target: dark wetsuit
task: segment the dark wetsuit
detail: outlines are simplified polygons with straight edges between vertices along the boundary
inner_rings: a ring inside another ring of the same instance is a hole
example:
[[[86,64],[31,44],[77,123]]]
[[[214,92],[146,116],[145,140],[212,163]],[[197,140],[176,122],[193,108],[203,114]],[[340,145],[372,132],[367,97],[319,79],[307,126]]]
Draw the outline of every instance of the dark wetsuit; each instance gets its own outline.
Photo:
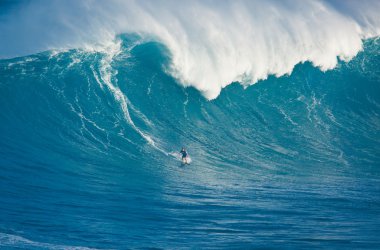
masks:
[[[187,154],[186,150],[181,150],[180,152],[182,155],[182,159],[186,158],[187,156]]]

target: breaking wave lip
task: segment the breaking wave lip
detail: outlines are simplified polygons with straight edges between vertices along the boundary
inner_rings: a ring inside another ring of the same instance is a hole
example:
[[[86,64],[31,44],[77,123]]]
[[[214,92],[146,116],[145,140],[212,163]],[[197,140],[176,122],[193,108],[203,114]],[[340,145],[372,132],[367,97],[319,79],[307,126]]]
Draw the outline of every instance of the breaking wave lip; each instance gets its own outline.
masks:
[[[337,64],[339,59],[347,61],[353,58],[362,48],[363,39],[380,36],[380,2],[376,1],[300,1],[216,1],[191,1],[178,3],[174,1],[154,1],[150,0],[140,1],[79,1],[68,1],[35,1],[9,14],[0,27],[0,32],[6,34],[0,43],[0,56],[12,56],[8,53],[28,53],[32,51],[64,47],[87,48],[91,49],[96,44],[109,44],[118,34],[129,33],[137,33],[144,37],[152,37],[166,46],[171,53],[171,63],[166,70],[183,85],[195,87],[208,99],[215,99],[223,88],[234,82],[239,82],[244,86],[250,85],[271,75],[280,76],[291,73],[295,65],[308,61],[323,71],[333,69]],[[28,44],[24,46],[13,42],[24,38],[28,35]],[[74,14],[66,11],[75,9]]]

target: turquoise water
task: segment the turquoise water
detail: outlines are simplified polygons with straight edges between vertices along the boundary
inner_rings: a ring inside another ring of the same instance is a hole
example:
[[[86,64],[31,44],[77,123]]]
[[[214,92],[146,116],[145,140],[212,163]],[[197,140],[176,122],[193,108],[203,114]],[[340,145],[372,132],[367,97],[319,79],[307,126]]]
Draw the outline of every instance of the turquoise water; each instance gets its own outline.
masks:
[[[165,46],[156,42],[144,42],[131,35],[123,35],[118,38],[121,42],[121,51],[110,58],[108,53],[75,49],[59,52],[49,51],[33,55],[0,61],[0,244],[4,248],[55,249],[74,247],[103,248],[235,248],[378,249],[380,245],[380,80],[380,46],[377,40],[365,40],[364,50],[349,63],[340,62],[336,69],[323,72],[308,63],[298,64],[291,75],[267,79],[245,89],[237,83],[226,87],[215,100],[208,101],[195,88],[183,88],[166,70],[171,58]],[[182,146],[186,147],[193,160],[192,164],[184,167],[172,154],[179,151]]]

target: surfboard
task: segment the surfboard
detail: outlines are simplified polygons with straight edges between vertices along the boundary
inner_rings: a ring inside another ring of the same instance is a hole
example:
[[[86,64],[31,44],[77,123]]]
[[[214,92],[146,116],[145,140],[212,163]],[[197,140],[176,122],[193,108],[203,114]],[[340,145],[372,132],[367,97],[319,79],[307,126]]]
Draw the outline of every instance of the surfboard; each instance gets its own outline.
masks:
[[[181,156],[181,160],[182,164],[187,165],[185,164],[190,165],[191,161],[191,157],[189,156],[187,156],[186,159],[186,161],[183,161]]]

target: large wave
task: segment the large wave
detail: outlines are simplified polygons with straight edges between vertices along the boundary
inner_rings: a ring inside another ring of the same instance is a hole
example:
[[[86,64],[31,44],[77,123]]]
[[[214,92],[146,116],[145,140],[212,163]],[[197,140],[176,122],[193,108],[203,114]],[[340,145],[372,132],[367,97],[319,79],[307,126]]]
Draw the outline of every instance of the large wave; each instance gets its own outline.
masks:
[[[173,1],[46,1],[15,2],[0,2],[1,56],[32,55],[0,60],[0,246],[5,248],[52,249],[81,248],[188,248],[190,243],[193,248],[287,248],[291,249],[334,248],[379,249],[380,207],[380,153],[380,46],[377,34],[378,2],[268,1],[182,1],[181,6]],[[185,167],[174,157],[182,146],[186,147],[194,162]],[[253,87],[245,88],[248,84],[265,77]],[[289,75],[276,77],[291,71]]]
[[[228,86],[217,99],[209,101],[193,88],[182,88],[173,77],[161,69],[170,66],[171,56],[166,47],[156,42],[145,42],[143,37],[128,35],[120,35],[115,42],[92,51],[77,49],[60,52],[51,51],[20,58],[0,60],[0,210],[0,245],[6,247],[59,249],[80,246],[102,248],[175,248],[188,246],[188,242],[197,247],[244,248],[269,246],[305,249],[318,241],[318,247],[334,248],[345,247],[348,243],[355,248],[378,248],[378,236],[376,231],[379,227],[379,146],[380,102],[379,41],[372,39],[365,42],[364,50],[349,63],[340,62],[335,70],[322,72],[308,63],[297,65],[290,76],[274,77],[245,90],[237,83]],[[185,145],[194,160],[189,167],[180,167],[180,162],[171,156]]]
[[[248,164],[252,159],[244,157],[251,151],[257,153],[255,163],[261,166],[266,162],[270,164],[278,164],[274,157],[267,158],[273,150],[291,156],[305,150],[298,159],[307,162],[307,156],[312,150],[327,162],[334,161],[330,149],[343,160],[344,150],[334,142],[332,135],[348,128],[356,130],[355,126],[373,126],[370,121],[377,118],[347,113],[342,114],[339,110],[348,107],[358,106],[359,110],[369,108],[376,114],[378,70],[370,65],[377,65],[378,40],[368,40],[366,51],[353,62],[348,64],[341,62],[339,69],[327,74],[311,69],[309,64],[299,65],[299,70],[290,77],[275,78],[266,81],[265,86],[254,89],[246,93],[237,91],[235,85],[214,102],[209,102],[199,97],[192,89],[186,90],[176,86],[176,79],[171,77],[163,69],[167,68],[171,61],[171,55],[162,44],[155,42],[147,42],[143,37],[132,35],[123,35],[105,47],[100,47],[95,50],[70,50],[58,53],[53,51],[27,57],[11,59],[1,61],[2,73],[1,83],[3,108],[8,107],[9,111],[3,113],[3,126],[13,124],[4,135],[8,135],[12,130],[16,135],[20,129],[10,129],[18,123],[21,130],[30,130],[22,127],[24,123],[36,122],[46,136],[51,129],[55,128],[46,117],[53,115],[54,120],[65,121],[62,128],[72,127],[69,134],[75,133],[63,140],[54,136],[55,131],[51,131],[51,139],[59,144],[71,140],[84,140],[95,150],[107,155],[111,148],[119,152],[133,152],[137,149],[150,154],[154,151],[169,157],[174,149],[174,145],[187,144],[191,141],[203,144],[207,155],[217,155],[223,159],[223,154],[212,153],[214,143],[223,149],[224,154],[242,157],[239,161]],[[273,126],[278,123],[286,131],[294,131],[291,136],[274,133]],[[352,100],[358,84],[362,85],[363,93]],[[227,147],[241,141],[240,153]],[[341,98],[342,103],[335,103],[335,98]],[[30,105],[18,100],[30,100]],[[363,158],[374,157],[372,152]],[[204,136],[213,134],[213,139]],[[293,145],[288,145],[288,140],[293,141]],[[23,116],[12,116],[21,112]],[[294,150],[284,150],[294,146]],[[342,164],[349,164],[346,159]],[[290,164],[296,164],[293,159]],[[363,125],[355,123],[361,121]],[[338,89],[344,90],[341,94]],[[45,111],[44,106],[50,109]]]
[[[0,31],[2,38],[0,42],[0,56],[7,57],[49,49],[76,48],[92,48],[96,45],[109,44],[119,33],[138,33],[148,39],[155,39],[165,44],[171,54],[171,63],[166,69],[185,86],[193,86],[202,92],[207,98],[212,99],[218,96],[222,88],[237,81],[246,86],[272,75],[279,76],[290,73],[297,63],[308,61],[324,70],[331,69],[337,65],[338,58],[348,61],[362,49],[362,39],[378,36],[380,32],[380,1],[209,1],[99,1],[46,1],[40,0],[22,4],[14,3],[14,7],[1,16]]]

